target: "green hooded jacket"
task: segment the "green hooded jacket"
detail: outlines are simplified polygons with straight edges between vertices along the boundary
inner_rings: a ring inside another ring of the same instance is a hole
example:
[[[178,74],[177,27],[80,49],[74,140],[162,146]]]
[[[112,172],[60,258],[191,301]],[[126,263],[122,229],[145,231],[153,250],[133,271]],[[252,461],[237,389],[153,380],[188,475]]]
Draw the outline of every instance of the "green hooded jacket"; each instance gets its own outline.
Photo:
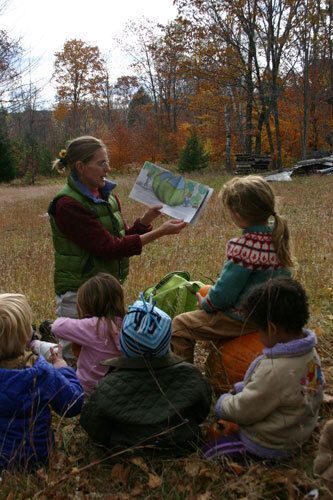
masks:
[[[119,358],[103,361],[103,365],[110,366],[111,371],[100,381],[83,408],[80,423],[93,441],[109,448],[116,447],[125,448],[140,445],[177,454],[181,454],[193,446],[197,446],[201,436],[200,425],[206,418],[210,410],[212,391],[209,383],[194,365],[185,362],[180,358],[170,353],[164,357]]]

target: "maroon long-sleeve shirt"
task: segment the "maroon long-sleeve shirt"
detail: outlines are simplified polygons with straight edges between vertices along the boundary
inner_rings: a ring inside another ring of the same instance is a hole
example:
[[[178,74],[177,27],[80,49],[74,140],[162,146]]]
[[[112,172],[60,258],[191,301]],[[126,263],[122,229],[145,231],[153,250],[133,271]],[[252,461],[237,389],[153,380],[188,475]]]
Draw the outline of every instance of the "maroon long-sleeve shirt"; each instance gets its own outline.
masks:
[[[125,231],[126,235],[122,238],[111,235],[94,215],[88,211],[78,202],[72,198],[67,196],[63,196],[56,202],[55,213],[55,221],[59,229],[64,235],[67,238],[96,257],[113,260],[141,254],[142,248],[141,240],[139,235],[147,232],[151,230],[153,226],[144,226],[138,218],[134,223],[130,228],[125,223]],[[120,203],[117,196],[117,201],[120,209]]]

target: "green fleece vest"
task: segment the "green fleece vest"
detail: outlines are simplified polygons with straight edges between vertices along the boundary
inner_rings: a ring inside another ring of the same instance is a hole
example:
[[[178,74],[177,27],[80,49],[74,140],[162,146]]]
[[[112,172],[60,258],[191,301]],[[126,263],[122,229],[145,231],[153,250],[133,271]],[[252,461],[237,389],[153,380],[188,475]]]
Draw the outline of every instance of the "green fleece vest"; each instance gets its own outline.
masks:
[[[112,195],[110,195],[107,203],[96,203],[92,200],[88,199],[75,185],[70,177],[68,183],[57,194],[50,205],[49,210],[55,256],[55,264],[54,281],[55,291],[58,296],[68,291],[77,291],[80,286],[91,277],[95,275],[99,272],[106,272],[111,274],[117,278],[120,282],[124,281],[128,273],[129,267],[129,259],[125,258],[117,260],[110,260],[98,258],[92,255],[86,250],[80,247],[65,237],[61,231],[57,227],[51,208],[56,201],[63,196],[67,196],[71,197],[77,201],[87,210],[92,212],[110,234],[114,236],[121,237],[125,236],[125,230],[123,221],[116,198]]]

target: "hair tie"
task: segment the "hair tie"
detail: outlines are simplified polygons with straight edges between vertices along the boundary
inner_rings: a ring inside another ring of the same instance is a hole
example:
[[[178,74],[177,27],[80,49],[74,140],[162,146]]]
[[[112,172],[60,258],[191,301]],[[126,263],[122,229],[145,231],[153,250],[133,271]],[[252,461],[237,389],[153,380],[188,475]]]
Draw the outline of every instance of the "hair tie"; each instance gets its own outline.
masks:
[[[67,150],[66,149],[62,149],[58,154],[59,161],[64,165],[66,165],[67,161],[66,163]]]

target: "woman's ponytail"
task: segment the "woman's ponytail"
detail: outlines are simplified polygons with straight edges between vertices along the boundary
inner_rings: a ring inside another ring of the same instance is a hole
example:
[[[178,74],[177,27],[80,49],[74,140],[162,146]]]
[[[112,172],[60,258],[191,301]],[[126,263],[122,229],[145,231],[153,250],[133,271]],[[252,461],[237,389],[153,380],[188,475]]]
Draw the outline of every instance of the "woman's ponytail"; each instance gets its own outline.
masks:
[[[66,166],[62,160],[61,158],[58,158],[52,162],[52,170],[54,170],[61,174],[66,174],[67,172]]]

